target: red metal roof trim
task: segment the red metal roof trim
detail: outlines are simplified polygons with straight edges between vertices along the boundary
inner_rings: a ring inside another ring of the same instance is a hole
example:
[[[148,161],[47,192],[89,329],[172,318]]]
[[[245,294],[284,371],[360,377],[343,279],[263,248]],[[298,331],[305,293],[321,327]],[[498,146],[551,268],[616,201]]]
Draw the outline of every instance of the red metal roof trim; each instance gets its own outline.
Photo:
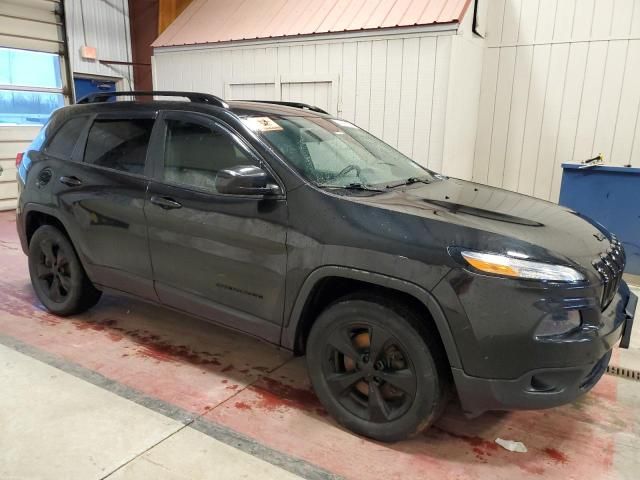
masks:
[[[243,40],[253,40],[322,34],[380,30],[380,29],[454,23],[460,23],[472,0],[195,0],[160,36],[151,46],[158,47],[215,43]]]

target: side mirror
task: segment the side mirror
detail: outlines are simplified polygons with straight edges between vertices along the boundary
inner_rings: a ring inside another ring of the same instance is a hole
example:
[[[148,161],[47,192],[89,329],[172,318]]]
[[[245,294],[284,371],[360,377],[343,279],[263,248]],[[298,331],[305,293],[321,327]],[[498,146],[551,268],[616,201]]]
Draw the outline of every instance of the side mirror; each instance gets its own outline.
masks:
[[[282,193],[280,186],[276,183],[268,172],[259,167],[250,165],[241,165],[222,170],[218,172],[215,183],[217,192],[225,194],[246,195],[278,195]]]

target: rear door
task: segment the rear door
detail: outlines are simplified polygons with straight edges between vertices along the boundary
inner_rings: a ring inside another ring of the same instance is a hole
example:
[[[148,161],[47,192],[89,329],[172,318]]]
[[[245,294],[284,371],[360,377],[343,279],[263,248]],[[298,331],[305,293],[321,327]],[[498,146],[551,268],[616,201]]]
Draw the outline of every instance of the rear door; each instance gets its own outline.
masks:
[[[150,170],[146,162],[148,145],[154,123],[155,112],[135,114],[102,114],[95,117],[84,134],[86,141],[79,145],[76,162],[68,162],[63,173],[57,174],[59,210],[67,223],[72,224],[73,239],[82,256],[90,277],[95,283],[150,299],[157,299],[153,286],[144,208]]]
[[[240,165],[263,165],[262,160],[244,141],[227,126],[205,115],[180,112],[165,112],[159,119],[152,143],[159,148],[154,154],[155,167],[154,178],[150,185],[145,209],[149,230],[149,240],[157,294],[163,303],[276,342],[279,338],[283,307],[286,266],[286,232],[287,206],[284,198],[266,199],[260,196],[242,196],[219,194],[215,187],[216,174],[220,170]]]

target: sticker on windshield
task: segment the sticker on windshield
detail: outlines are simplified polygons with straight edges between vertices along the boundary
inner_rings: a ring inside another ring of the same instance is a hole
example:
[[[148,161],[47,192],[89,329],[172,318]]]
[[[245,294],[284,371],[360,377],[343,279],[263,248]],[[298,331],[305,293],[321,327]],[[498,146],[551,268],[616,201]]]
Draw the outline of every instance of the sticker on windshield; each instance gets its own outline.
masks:
[[[248,117],[243,120],[246,125],[251,129],[255,131],[267,132],[272,131],[281,131],[284,129],[269,117]]]

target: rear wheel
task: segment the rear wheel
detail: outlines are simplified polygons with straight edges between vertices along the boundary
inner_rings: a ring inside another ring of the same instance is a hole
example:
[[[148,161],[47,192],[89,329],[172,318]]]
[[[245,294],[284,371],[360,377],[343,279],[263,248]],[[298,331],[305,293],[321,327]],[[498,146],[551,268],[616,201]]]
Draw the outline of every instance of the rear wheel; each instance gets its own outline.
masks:
[[[45,225],[38,228],[32,237],[29,246],[29,270],[32,284],[38,298],[49,311],[57,315],[64,316],[80,313],[95,305],[101,296],[101,292],[95,288],[88,278],[68,238],[54,226]]]
[[[442,348],[417,314],[399,304],[358,296],[342,299],[328,307],[315,322],[307,342],[307,362],[311,380],[317,395],[327,409],[340,423],[357,433],[382,441],[397,441],[420,432],[436,420],[445,405],[448,388],[448,378],[445,372]]]

